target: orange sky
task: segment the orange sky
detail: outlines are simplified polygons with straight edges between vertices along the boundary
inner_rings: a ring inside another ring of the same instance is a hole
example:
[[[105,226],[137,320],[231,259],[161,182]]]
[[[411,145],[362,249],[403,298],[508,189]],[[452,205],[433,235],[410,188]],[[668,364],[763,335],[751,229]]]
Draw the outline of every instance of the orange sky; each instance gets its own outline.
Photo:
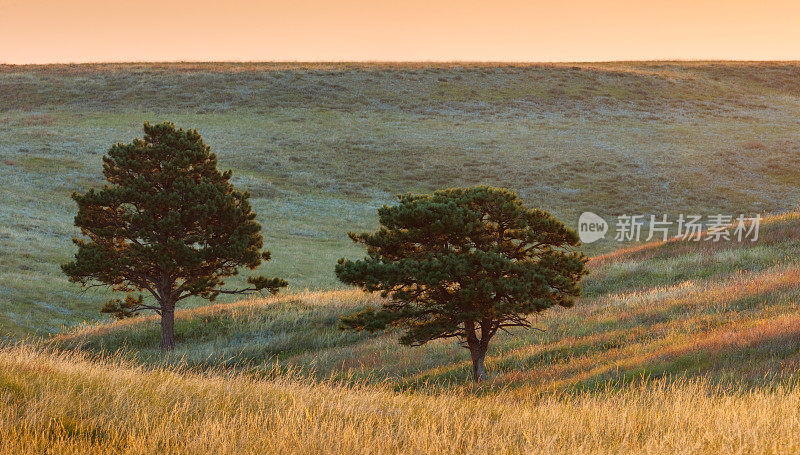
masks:
[[[576,0],[572,1],[474,0],[328,0],[263,1],[227,0],[137,0],[0,0],[0,63],[24,63],[127,61],[279,60],[284,61],[355,60],[581,61],[661,59],[738,59],[747,60],[800,59],[800,0],[743,1],[739,0]]]

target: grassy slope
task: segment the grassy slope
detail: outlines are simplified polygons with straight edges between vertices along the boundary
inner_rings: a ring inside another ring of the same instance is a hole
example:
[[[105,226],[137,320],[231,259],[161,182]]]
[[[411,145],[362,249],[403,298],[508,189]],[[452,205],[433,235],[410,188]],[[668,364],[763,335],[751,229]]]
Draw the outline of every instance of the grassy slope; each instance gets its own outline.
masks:
[[[796,300],[800,294],[800,266],[796,259],[800,250],[800,215],[795,212],[769,218],[762,223],[759,241],[742,243],[680,242],[656,243],[595,258],[585,285],[585,297],[572,309],[552,309],[536,317],[536,324],[546,332],[518,330],[510,334],[499,334],[491,346],[487,365],[493,379],[481,391],[504,389],[521,395],[547,390],[588,390],[661,377],[703,377],[718,384],[757,386],[774,381],[795,381],[800,363],[800,317]],[[337,331],[338,317],[379,301],[355,291],[327,291],[211,306],[178,313],[176,327],[179,349],[166,360],[159,352],[157,319],[143,318],[109,324],[89,325],[53,339],[61,347],[81,347],[89,352],[120,352],[147,364],[174,364],[201,369],[224,367],[270,378],[279,371],[319,378],[380,384],[399,390],[469,389],[469,356],[453,341],[434,342],[420,348],[397,347],[396,334],[369,336]]]
[[[375,227],[375,207],[392,200],[393,193],[481,183],[507,186],[518,190],[531,205],[545,207],[574,225],[578,213],[588,209],[608,217],[624,213],[735,213],[774,212],[795,208],[800,198],[797,161],[800,156],[798,65],[791,63],[705,63],[643,62],[631,63],[535,65],[157,64],[0,67],[0,333],[17,335],[58,331],[61,325],[99,318],[97,308],[107,295],[101,292],[82,293],[64,279],[57,266],[70,256],[74,204],[68,199],[71,191],[101,184],[100,157],[112,143],[140,135],[142,121],[173,120],[182,126],[198,128],[219,155],[223,166],[233,168],[237,185],[250,189],[275,260],[263,272],[284,275],[296,289],[336,287],[331,267],[337,257],[361,254],[349,244],[345,231]],[[590,245],[590,253],[610,251],[612,244]]]
[[[176,327],[181,342],[175,355],[165,359],[157,352],[157,322],[151,318],[85,326],[54,338],[48,347],[23,345],[0,347],[0,435],[0,453],[54,450],[60,453],[255,452],[265,447],[277,452],[352,453],[793,453],[800,450],[800,390],[797,386],[800,338],[800,266],[795,259],[800,251],[800,213],[788,213],[765,220],[758,243],[654,243],[594,258],[585,296],[574,309],[549,311],[536,318],[545,333],[526,331],[500,336],[490,349],[490,381],[478,387],[468,383],[468,357],[451,342],[432,343],[420,348],[398,348],[395,335],[365,336],[339,332],[334,328],[339,315],[378,301],[353,290],[306,293],[180,311]]]

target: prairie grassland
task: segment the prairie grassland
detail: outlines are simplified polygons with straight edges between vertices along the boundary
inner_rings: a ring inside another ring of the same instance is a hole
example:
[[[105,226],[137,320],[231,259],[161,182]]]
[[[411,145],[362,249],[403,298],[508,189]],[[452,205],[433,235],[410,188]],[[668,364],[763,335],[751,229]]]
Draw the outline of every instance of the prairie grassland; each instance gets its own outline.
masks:
[[[587,454],[592,453],[758,453],[771,454],[796,453],[800,448],[800,393],[796,386],[781,385],[733,393],[701,380],[668,382],[659,381],[592,394],[531,394],[520,396],[501,393],[480,397],[452,394],[399,393],[379,387],[349,386],[283,378],[259,382],[240,376],[211,374],[199,375],[155,368],[134,367],[113,359],[88,361],[75,354],[59,354],[29,346],[8,346],[0,350],[0,452],[5,453],[355,453],[549,453]]]
[[[157,319],[150,317],[82,325],[46,341],[0,345],[0,453],[52,452],[57,453],[452,453],[748,453],[779,454],[800,452],[800,266],[798,262],[800,214],[793,212],[766,218],[756,243],[653,243],[594,259],[584,295],[575,308],[547,311],[534,320],[545,332],[521,331],[498,335],[490,348],[487,365],[491,379],[479,385],[469,383],[470,365],[466,351],[449,340],[411,349],[398,346],[395,332],[378,336],[337,331],[339,316],[381,301],[353,290],[304,292],[204,306],[179,312],[176,319],[177,351],[166,355],[159,352]]]
[[[584,209],[609,217],[623,214],[735,214],[792,210],[800,204],[800,129],[799,63],[620,62],[581,64],[144,64],[0,66],[0,315],[0,333],[16,336],[57,332],[85,320],[99,320],[97,309],[109,295],[101,291],[83,293],[65,280],[58,267],[72,254],[74,204],[69,198],[71,191],[102,185],[101,158],[111,144],[141,136],[141,122],[171,120],[184,127],[196,127],[220,158],[221,166],[234,170],[234,184],[249,190],[274,259],[258,272],[285,277],[296,290],[338,288],[332,269],[337,257],[362,255],[348,240],[346,231],[375,228],[375,209],[405,191],[429,191],[449,186],[487,184],[517,189],[529,205],[548,209],[572,226]],[[587,245],[590,254],[607,253],[617,246],[610,241]]]

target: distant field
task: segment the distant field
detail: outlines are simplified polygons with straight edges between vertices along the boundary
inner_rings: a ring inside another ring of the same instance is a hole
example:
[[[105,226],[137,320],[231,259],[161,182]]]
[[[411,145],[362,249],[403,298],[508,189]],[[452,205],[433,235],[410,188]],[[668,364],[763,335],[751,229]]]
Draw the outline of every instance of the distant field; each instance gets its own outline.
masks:
[[[251,191],[273,259],[262,271],[283,276],[295,290],[337,288],[331,267],[338,257],[361,255],[346,239],[346,231],[374,228],[376,207],[393,200],[394,193],[482,183],[514,188],[532,205],[550,210],[574,227],[578,214],[587,209],[608,217],[621,214],[776,212],[796,208],[800,199],[800,63],[642,62],[638,63],[501,65],[353,64],[129,64],[41,66],[0,66],[0,334],[19,335],[60,331],[60,325],[98,319],[97,307],[109,296],[99,291],[84,293],[66,281],[57,266],[72,254],[72,191],[102,184],[99,159],[112,143],[141,136],[141,123],[170,120],[183,127],[197,128],[220,157],[222,166],[234,169],[235,183]],[[588,247],[589,254],[608,252],[615,246],[608,242]]]

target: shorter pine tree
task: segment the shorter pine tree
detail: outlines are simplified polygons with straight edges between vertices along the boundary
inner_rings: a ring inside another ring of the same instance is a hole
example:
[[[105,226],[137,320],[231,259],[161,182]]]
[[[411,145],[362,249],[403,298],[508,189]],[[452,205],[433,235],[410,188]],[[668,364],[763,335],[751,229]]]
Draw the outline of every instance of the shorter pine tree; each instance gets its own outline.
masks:
[[[486,376],[484,361],[490,341],[497,332],[512,327],[531,327],[529,316],[556,305],[570,307],[580,292],[579,282],[585,272],[586,257],[572,248],[580,244],[576,233],[546,211],[527,209],[515,192],[488,187],[445,189],[430,195],[401,195],[397,206],[385,206],[378,211],[381,228],[375,233],[350,234],[351,240],[365,246],[368,256],[361,260],[340,259],[335,269],[336,275],[344,283],[358,286],[368,292],[379,292],[387,300],[378,311],[372,307],[342,319],[342,329],[377,331],[392,327],[406,328],[399,342],[410,346],[422,345],[432,340],[455,337],[471,352],[474,381],[482,381]]]

